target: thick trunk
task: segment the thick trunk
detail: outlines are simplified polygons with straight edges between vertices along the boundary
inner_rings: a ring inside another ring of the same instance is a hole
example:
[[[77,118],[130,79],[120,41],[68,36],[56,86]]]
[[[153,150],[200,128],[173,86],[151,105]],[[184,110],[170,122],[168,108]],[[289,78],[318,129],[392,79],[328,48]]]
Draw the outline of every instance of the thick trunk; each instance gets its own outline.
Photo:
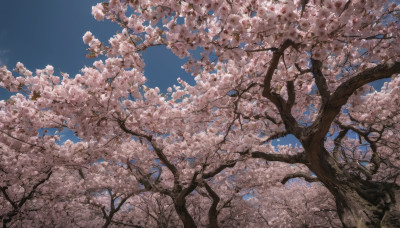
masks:
[[[12,221],[11,220],[11,219],[6,217],[6,218],[3,219],[3,228],[7,228],[7,224]]]
[[[338,166],[331,166],[327,168],[328,164],[325,163],[325,171],[329,170],[329,174],[326,172],[316,174],[335,197],[338,215],[342,222],[344,227],[358,227],[362,228],[367,227],[388,227],[400,227],[400,189],[397,185],[388,183],[369,181],[362,179],[357,176],[353,176],[345,173],[341,170],[338,170]]]
[[[319,146],[319,151],[308,151],[308,157],[310,161],[308,167],[316,174],[318,178],[333,195],[336,201],[337,211],[344,227],[355,227],[359,228],[370,227],[383,227],[387,228],[396,227],[400,227],[400,188],[397,184],[363,180],[361,177],[346,172],[342,168],[323,147]],[[315,143],[314,146],[308,147],[310,149],[317,149]]]
[[[175,200],[174,203],[175,209],[181,220],[183,222],[184,228],[196,228],[196,225],[192,217],[188,211],[187,210],[185,203],[186,203],[185,200]]]
[[[108,228],[109,224],[110,226],[111,220],[110,219],[106,219],[106,221],[104,225],[103,224],[102,228]]]
[[[354,182],[346,186],[339,186],[334,196],[335,195],[338,214],[342,222],[344,227],[400,227],[400,212],[399,208],[400,204],[397,202],[400,198],[400,192],[398,187],[391,185],[381,183],[377,184],[377,183],[365,185],[360,185],[360,183]],[[354,183],[358,185],[358,189],[353,187]]]

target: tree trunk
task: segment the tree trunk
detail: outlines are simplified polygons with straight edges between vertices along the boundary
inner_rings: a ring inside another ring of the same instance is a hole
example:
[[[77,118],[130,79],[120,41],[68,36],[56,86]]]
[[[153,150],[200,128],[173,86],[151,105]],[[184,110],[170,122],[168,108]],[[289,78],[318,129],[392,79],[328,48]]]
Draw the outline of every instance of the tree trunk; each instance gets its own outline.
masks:
[[[335,197],[338,215],[342,222],[344,227],[355,227],[359,228],[370,227],[385,227],[389,228],[394,227],[400,227],[400,203],[398,202],[400,199],[400,188],[396,184],[372,181],[368,181],[344,172],[337,166],[329,166],[325,162],[324,167],[324,171],[330,170],[329,174],[325,172],[316,174]]]
[[[183,199],[179,200],[174,200],[174,205],[175,209],[181,220],[183,222],[184,228],[196,228],[196,225],[192,217],[189,212],[188,213],[185,203],[186,205],[186,201]]]
[[[320,143],[316,152],[315,147],[306,147],[311,145],[304,144],[306,149],[310,149],[307,154],[309,161],[308,167],[316,174],[318,178],[333,195],[336,201],[338,215],[344,227],[370,228],[383,227],[387,228],[396,227],[400,227],[400,198],[400,187],[393,183],[389,183],[373,181],[363,179],[359,176],[344,171],[338,163],[325,149]]]
[[[366,185],[353,180],[352,184],[339,186],[334,196],[335,196],[338,215],[342,222],[344,227],[385,227],[389,228],[394,227],[400,227],[400,204],[396,201],[400,199],[400,192],[397,186],[384,183],[369,183]],[[353,185],[359,186],[354,189]]]

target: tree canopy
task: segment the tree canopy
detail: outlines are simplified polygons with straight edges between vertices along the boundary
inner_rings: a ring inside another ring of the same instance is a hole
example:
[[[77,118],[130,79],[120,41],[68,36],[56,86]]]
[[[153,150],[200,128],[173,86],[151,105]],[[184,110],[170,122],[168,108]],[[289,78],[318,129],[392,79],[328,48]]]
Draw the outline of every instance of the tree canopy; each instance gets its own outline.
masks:
[[[17,94],[0,102],[0,217],[4,227],[314,227],[400,227],[400,151],[400,7],[398,1],[334,0],[210,0],[112,0],[92,6],[92,14],[96,20],[110,20],[122,28],[105,43],[88,31],[83,35],[83,42],[88,45],[87,57],[93,59],[93,66],[83,66],[80,74],[56,73],[51,65],[34,73],[18,62],[14,71],[5,67],[0,69],[0,86]],[[182,67],[196,79],[192,85],[177,77],[178,84],[163,94],[158,87],[147,87],[142,53],[155,46],[164,46],[177,56],[188,60]],[[73,131],[80,140],[60,141],[60,134],[67,130]],[[382,88],[375,88],[372,83],[382,79],[387,80]],[[286,136],[295,139],[292,144],[276,142]]]

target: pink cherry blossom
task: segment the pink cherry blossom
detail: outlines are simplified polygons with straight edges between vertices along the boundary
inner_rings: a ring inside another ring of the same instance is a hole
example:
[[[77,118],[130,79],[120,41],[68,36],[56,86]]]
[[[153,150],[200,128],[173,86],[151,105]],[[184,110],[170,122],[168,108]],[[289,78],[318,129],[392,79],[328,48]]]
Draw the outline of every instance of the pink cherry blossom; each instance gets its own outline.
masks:
[[[94,59],[93,66],[84,66],[76,76],[57,75],[51,65],[32,73],[19,61],[13,72],[5,68],[0,68],[0,86],[16,94],[0,103],[0,217],[4,227],[122,227],[296,227],[300,226],[345,227],[398,227],[400,187],[399,175],[400,89],[400,30],[398,1],[354,1],[336,0],[314,1],[253,1],[193,0],[187,1],[157,0],[141,1],[112,0],[92,6],[92,14],[96,20],[109,20],[122,28],[105,43],[89,32],[84,33],[83,42],[88,45],[87,57]],[[165,93],[158,87],[148,88],[143,51],[154,46],[164,46],[177,56],[188,61],[182,67],[194,76],[196,84],[192,85],[181,79]],[[59,141],[65,131],[73,132],[79,140]],[[377,88],[375,82],[383,79],[388,80],[382,88]],[[200,50],[201,55],[192,55],[194,50]]]

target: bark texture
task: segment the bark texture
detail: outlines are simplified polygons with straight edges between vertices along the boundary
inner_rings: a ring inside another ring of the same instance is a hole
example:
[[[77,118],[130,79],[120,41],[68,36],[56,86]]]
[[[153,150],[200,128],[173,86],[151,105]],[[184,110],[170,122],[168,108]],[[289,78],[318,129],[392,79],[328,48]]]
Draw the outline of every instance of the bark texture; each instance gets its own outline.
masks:
[[[362,179],[360,176],[351,174],[342,170],[342,168],[323,147],[319,146],[319,156],[310,157],[309,167],[317,176],[320,181],[326,186],[336,199],[337,212],[342,222],[344,227],[355,227],[359,228],[368,227],[383,227],[387,228],[396,227],[400,227],[400,205],[397,200],[400,200],[400,187],[393,183],[380,182]],[[311,154],[312,150],[318,149],[310,147],[307,154]]]
[[[306,165],[328,189],[332,193],[336,200],[338,214],[344,227],[400,227],[400,202],[400,188],[396,184],[372,181],[370,177],[364,179],[360,176],[344,170],[343,166],[336,157],[325,149],[324,144],[327,133],[345,105],[356,90],[369,83],[381,79],[391,77],[396,74],[400,73],[400,62],[389,61],[364,70],[356,74],[339,85],[334,91],[330,91],[327,82],[322,70],[323,66],[323,61],[310,58],[311,67],[307,70],[312,73],[320,98],[320,106],[317,116],[311,125],[305,126],[299,123],[292,114],[293,107],[296,102],[296,94],[293,81],[287,81],[286,85],[287,91],[287,99],[275,92],[271,84],[274,74],[284,55],[285,51],[291,47],[295,49],[297,44],[290,40],[286,40],[280,47],[275,49],[269,67],[265,74],[262,95],[275,105],[286,130],[284,134],[293,134],[302,144],[304,152],[297,155],[273,155],[260,152],[253,152],[251,157],[264,159],[268,161],[278,161],[290,163],[301,163]],[[371,147],[376,155],[376,145],[368,139],[368,134],[356,133],[370,143]],[[349,129],[345,129],[339,136],[343,138]],[[334,144],[340,144],[341,138],[337,139]],[[377,158],[376,156],[369,162],[375,163]]]
[[[192,217],[188,211],[185,204],[186,204],[186,200],[184,199],[180,199],[178,200],[174,200],[174,203],[175,209],[183,224],[185,228],[195,228],[197,227]]]

